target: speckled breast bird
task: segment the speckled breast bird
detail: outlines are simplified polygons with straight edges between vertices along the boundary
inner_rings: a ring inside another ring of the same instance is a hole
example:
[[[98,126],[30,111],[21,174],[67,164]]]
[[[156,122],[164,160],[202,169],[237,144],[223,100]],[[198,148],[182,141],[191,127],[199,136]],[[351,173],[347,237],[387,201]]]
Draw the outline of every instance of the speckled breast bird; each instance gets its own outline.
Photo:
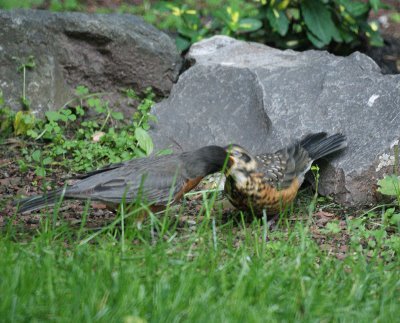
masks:
[[[79,181],[74,184],[47,193],[43,195],[26,198],[15,202],[19,207],[19,212],[24,213],[40,209],[48,205],[55,205],[61,198],[68,199],[101,201],[110,207],[117,207],[124,198],[127,204],[135,201],[140,193],[141,200],[148,202],[154,212],[163,209],[167,204],[176,202],[187,192],[193,189],[205,176],[222,170],[228,159],[226,150],[218,146],[207,146],[197,150],[175,154],[134,159],[124,162],[110,165],[106,167],[81,176]]]
[[[255,215],[260,216],[265,208],[267,215],[275,215],[285,208],[294,200],[300,187],[304,180],[305,174],[310,170],[311,166],[314,161],[347,147],[346,138],[343,134],[336,134],[328,137],[326,133],[322,132],[306,136],[301,140],[273,153],[264,154],[254,157],[243,148],[233,144],[229,150],[231,162],[231,167],[226,170],[226,180],[224,190],[230,201],[234,206],[240,210],[253,211]]]

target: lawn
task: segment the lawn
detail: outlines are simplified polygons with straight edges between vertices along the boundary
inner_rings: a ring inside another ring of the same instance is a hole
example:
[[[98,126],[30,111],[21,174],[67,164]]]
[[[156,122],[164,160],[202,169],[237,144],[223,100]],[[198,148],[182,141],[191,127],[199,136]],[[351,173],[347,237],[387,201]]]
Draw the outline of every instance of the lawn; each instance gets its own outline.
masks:
[[[290,321],[395,322],[400,315],[399,249],[400,239],[397,228],[385,223],[373,212],[357,218],[336,216],[326,211],[319,211],[308,217],[306,206],[312,196],[305,191],[293,212],[286,215],[274,230],[270,230],[262,219],[247,219],[237,212],[211,211],[212,198],[208,198],[196,208],[197,214],[188,215],[183,208],[169,210],[166,214],[152,215],[139,228],[134,222],[135,212],[119,214],[96,229],[88,225],[91,217],[90,211],[83,211],[82,221],[71,222],[51,210],[42,212],[37,223],[29,229],[15,217],[5,219],[0,241],[0,317],[7,322],[35,321],[80,322],[100,321],[105,322],[170,322],[187,321],[202,322],[235,321],[258,322]]]

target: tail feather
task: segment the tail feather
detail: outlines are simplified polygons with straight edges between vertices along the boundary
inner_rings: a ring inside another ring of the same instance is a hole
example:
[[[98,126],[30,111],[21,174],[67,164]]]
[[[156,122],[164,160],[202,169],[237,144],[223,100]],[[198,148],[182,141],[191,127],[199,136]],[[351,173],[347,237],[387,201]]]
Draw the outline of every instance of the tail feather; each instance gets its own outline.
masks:
[[[325,132],[319,132],[321,133],[312,134],[305,137],[299,144],[305,149],[306,149],[309,155],[312,160],[316,160],[347,147],[347,140],[346,136],[338,133],[328,137]]]
[[[38,210],[46,206],[50,206],[55,204],[62,199],[65,192],[64,188],[48,192],[45,194],[26,198],[18,200],[13,204],[19,205],[18,212],[20,213],[24,213],[32,211]]]

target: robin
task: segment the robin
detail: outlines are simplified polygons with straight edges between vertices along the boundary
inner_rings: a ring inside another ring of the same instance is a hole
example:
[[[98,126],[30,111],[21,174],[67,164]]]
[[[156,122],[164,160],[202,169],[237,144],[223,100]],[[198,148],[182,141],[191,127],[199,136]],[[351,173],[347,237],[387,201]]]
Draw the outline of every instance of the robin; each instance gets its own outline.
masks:
[[[314,161],[347,147],[345,135],[337,134],[328,137],[324,131],[306,136],[301,140],[273,153],[264,154],[254,157],[243,148],[237,145],[232,145],[229,150],[231,162],[231,167],[225,171],[226,179],[224,190],[233,206],[241,210],[251,210],[257,215],[261,215],[264,209],[267,215],[276,215],[293,201],[300,187],[304,180],[305,174],[310,170],[311,166]]]
[[[153,212],[163,209],[170,203],[176,202],[187,192],[193,189],[205,176],[222,170],[228,159],[226,150],[218,146],[207,146],[197,150],[175,154],[135,159],[120,163],[110,165],[104,168],[85,174],[74,184],[47,193],[43,195],[26,198],[15,202],[19,205],[19,212],[24,213],[40,209],[48,205],[53,205],[61,199],[71,199],[100,201],[111,207],[117,207],[124,198],[127,204],[134,202],[140,196],[141,200],[148,202]]]

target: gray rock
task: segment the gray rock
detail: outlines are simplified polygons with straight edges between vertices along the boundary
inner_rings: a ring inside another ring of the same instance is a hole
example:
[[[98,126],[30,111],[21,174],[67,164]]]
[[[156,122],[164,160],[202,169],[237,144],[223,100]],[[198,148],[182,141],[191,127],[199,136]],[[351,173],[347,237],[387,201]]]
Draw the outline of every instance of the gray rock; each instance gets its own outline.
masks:
[[[120,90],[124,88],[133,88],[139,92],[150,86],[160,95],[166,96],[177,78],[181,64],[181,58],[172,40],[165,34],[145,22],[140,18],[130,15],[109,14],[55,13],[44,11],[24,10],[0,11],[0,88],[3,92],[7,104],[16,109],[20,108],[20,98],[22,94],[22,74],[17,72],[18,60],[23,61],[32,54],[37,66],[26,73],[27,97],[30,98],[32,110],[40,112],[61,107],[70,98],[76,85],[84,85],[94,92],[108,92],[110,100],[114,102],[122,98]]]
[[[213,143],[220,144],[239,143],[255,154],[273,151],[310,132],[325,131],[329,133],[342,132],[348,136],[348,149],[337,156],[332,156],[329,165],[320,161],[321,168],[320,193],[332,195],[338,202],[348,205],[365,205],[376,202],[376,180],[394,166],[384,167],[386,154],[393,154],[393,145],[400,136],[400,75],[382,75],[379,68],[371,58],[357,52],[347,57],[338,57],[323,51],[294,52],[290,50],[282,51],[258,44],[239,41],[223,36],[216,36],[192,46],[187,57],[192,66],[182,74],[178,82],[173,88],[169,98],[156,105],[154,110],[159,120],[152,131],[157,149],[180,145],[185,150]]]

